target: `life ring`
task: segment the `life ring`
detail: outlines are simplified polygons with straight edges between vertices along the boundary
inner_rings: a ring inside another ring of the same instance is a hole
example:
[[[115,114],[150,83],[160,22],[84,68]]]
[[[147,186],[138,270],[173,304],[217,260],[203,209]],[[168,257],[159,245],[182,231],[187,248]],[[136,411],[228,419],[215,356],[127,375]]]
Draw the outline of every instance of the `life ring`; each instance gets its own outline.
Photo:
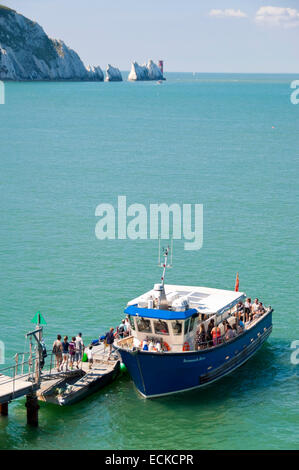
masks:
[[[170,351],[171,349],[167,342],[163,341],[163,344],[167,351]]]
[[[190,351],[190,346],[188,342],[186,341],[183,346],[183,351]]]

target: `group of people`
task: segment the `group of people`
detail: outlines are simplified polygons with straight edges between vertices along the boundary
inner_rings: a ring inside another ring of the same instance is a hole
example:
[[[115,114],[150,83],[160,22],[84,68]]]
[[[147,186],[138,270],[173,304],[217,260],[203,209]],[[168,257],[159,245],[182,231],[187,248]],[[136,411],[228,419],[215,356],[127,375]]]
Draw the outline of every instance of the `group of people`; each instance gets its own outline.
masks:
[[[257,297],[254,301],[255,302],[251,303],[251,298],[247,298],[245,302],[246,303],[240,302],[238,303],[237,307],[237,311],[243,318],[245,322],[250,322],[258,318],[263,315],[266,311],[264,307],[262,301],[261,303]]]
[[[222,320],[222,324],[224,329],[224,335],[221,331],[220,325],[215,325],[215,320],[211,319],[206,330],[203,323],[200,324],[200,327],[196,334],[195,343],[195,350],[203,349],[214,346],[223,342],[231,340],[245,329],[245,324],[249,323],[261,317],[266,311],[262,303],[257,297],[252,305],[251,299],[247,298],[245,302],[246,303],[240,302],[237,305],[236,311],[234,315],[236,321],[231,324],[226,320]]]
[[[204,324],[201,324],[199,330],[196,335],[195,342],[195,348],[196,350],[214,346],[222,343],[224,338],[227,342],[228,341],[236,336],[244,330],[245,325],[241,319],[240,319],[231,325],[227,320],[223,320],[222,324],[224,329],[224,334],[221,333],[220,325],[215,325],[215,320],[211,319],[208,325],[207,330],[205,330]]]
[[[73,336],[69,342],[68,336],[64,336],[63,341],[60,334],[57,335],[57,339],[53,342],[52,352],[55,356],[56,362],[56,367],[58,372],[72,370],[75,366],[78,370],[81,364],[85,347],[82,337],[82,333],[78,333],[77,337]],[[115,338],[123,338],[131,334],[131,327],[128,316],[127,316],[115,330],[112,326],[110,329],[104,336],[100,338],[104,341],[104,346],[109,348],[108,359],[109,361],[112,352],[112,348]],[[89,368],[92,368],[93,356],[92,345],[89,345],[86,351]]]
[[[131,333],[131,326],[128,315],[127,317],[121,321],[120,325],[116,328],[115,337],[121,338],[121,339],[130,335]]]
[[[78,333],[78,335],[71,338],[71,341],[68,341],[68,336],[64,336],[63,342],[60,334],[57,335],[57,339],[53,342],[52,353],[55,355],[57,371],[69,370],[69,367],[72,371],[75,365],[79,370],[84,350],[84,345],[82,337],[82,333]]]
[[[130,322],[128,316],[126,316],[126,318],[122,320],[118,327],[117,326],[116,331],[112,326],[110,329],[103,337],[99,337],[101,338],[99,339],[104,341],[104,352],[107,346],[109,348],[108,355],[108,360],[110,360],[110,358],[112,351],[113,344],[115,339],[122,339],[130,335],[131,333],[131,327]]]
[[[232,324],[225,320],[221,321],[225,332],[221,331],[220,325],[215,325],[215,320],[211,319],[206,329],[202,322],[195,338],[195,349],[198,350],[213,346],[232,339],[244,330],[246,324],[258,318],[265,313],[265,309],[262,303],[257,297],[252,304],[251,299],[247,298],[245,303],[239,301],[234,315],[236,320]],[[79,370],[85,348],[82,337],[82,333],[78,333],[77,337],[73,336],[69,342],[66,335],[62,341],[61,335],[57,335],[57,339],[54,341],[52,351],[55,354],[57,371],[72,370],[76,366]],[[131,326],[128,315],[115,330],[113,327],[99,340],[104,340],[104,346],[109,348],[108,355],[108,361],[110,358],[115,338],[122,339],[131,335]],[[167,350],[167,344],[163,344],[163,340],[147,337],[142,343],[135,337],[133,346],[148,351],[160,351]],[[87,350],[87,358],[91,369],[93,360],[92,344]]]
[[[167,343],[166,343],[162,340],[163,339],[146,337],[143,341],[137,340],[139,339],[135,337],[133,341],[133,347],[143,349],[141,350],[148,351],[155,351],[157,352],[166,351],[170,348],[167,347]]]

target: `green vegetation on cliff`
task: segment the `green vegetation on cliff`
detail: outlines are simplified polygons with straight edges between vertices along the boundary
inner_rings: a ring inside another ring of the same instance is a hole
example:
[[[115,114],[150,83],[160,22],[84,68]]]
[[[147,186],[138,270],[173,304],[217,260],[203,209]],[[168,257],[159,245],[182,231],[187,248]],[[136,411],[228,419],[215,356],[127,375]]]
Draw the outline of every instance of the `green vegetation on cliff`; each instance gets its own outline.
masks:
[[[0,4],[0,15],[3,14],[3,15],[8,14],[12,12],[16,13],[16,11],[4,5]]]

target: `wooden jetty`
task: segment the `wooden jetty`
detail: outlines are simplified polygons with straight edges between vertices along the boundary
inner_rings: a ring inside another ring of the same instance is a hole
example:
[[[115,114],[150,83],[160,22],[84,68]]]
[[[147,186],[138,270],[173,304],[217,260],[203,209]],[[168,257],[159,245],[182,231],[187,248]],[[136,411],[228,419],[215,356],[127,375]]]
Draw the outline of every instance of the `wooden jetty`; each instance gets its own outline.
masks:
[[[54,373],[46,375],[43,374],[39,390],[37,392],[38,399],[47,403],[59,404],[60,406],[73,404],[83,399],[102,388],[113,381],[117,376],[120,370],[120,361],[117,355],[111,355],[111,360],[107,360],[104,350],[104,345],[93,346],[94,352],[92,368],[90,370],[88,362],[82,362],[81,368],[66,372]]]
[[[29,394],[37,390],[37,385],[28,381],[25,377],[21,375],[19,376],[15,376],[14,380],[9,376],[1,374],[0,377],[0,404],[6,403],[14,399],[16,399]]]
[[[38,411],[39,407],[36,392],[40,385],[40,380],[41,370],[40,366],[42,354],[42,347],[41,343],[42,333],[42,327],[40,327],[40,313],[38,312],[36,316],[38,324],[35,330],[27,334],[26,337],[30,339],[30,350],[28,360],[25,362],[25,352],[23,355],[23,360],[21,364],[18,363],[18,354],[16,354],[16,364],[0,370],[0,413],[3,417],[8,415],[8,404],[13,400],[26,395],[27,423],[33,426],[38,426]],[[33,349],[32,345],[33,339],[37,342],[36,353],[33,353]],[[17,374],[20,367],[21,369],[21,374]]]
[[[30,349],[28,358],[25,362],[25,353],[23,353],[23,360],[19,365],[18,354],[15,356],[16,364],[0,370],[0,415],[4,416],[8,416],[8,404],[13,400],[26,396],[27,419],[27,423],[33,426],[38,426],[38,411],[39,407],[38,400],[48,402],[64,405],[72,404],[95,392],[114,380],[118,375],[120,368],[120,361],[117,353],[112,353],[109,361],[103,343],[93,347],[93,363],[91,369],[88,363],[81,361],[81,367],[72,370],[62,371],[53,370],[52,365],[53,353],[50,354],[51,360],[50,370],[42,370],[42,346],[41,342],[42,338],[42,326],[40,326],[41,319],[39,311],[37,314],[37,328],[25,336],[30,338]],[[32,346],[33,338],[36,341],[35,352]]]

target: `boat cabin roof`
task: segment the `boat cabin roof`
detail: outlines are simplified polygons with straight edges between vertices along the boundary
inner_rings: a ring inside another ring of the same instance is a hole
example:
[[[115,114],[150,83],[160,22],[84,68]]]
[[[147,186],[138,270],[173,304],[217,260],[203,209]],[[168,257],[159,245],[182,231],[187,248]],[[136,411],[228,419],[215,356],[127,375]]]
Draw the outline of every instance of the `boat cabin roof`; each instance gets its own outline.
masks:
[[[149,318],[154,318],[164,320],[175,320],[186,319],[197,313],[197,309],[190,309],[183,311],[178,311],[180,312],[175,311],[156,309],[140,308],[137,304],[128,306],[125,310],[125,314],[126,313],[133,316],[137,316]]]
[[[195,313],[207,314],[208,315],[221,314],[226,310],[232,307],[245,298],[246,294],[242,292],[204,287],[200,286],[192,286],[172,285],[164,284],[166,298],[170,306],[173,299],[185,298],[188,302],[189,309],[184,311],[163,310],[143,308],[137,307],[140,302],[154,294],[154,288],[129,302],[125,312],[131,315],[138,315],[151,318],[178,319],[185,319],[191,316]]]

